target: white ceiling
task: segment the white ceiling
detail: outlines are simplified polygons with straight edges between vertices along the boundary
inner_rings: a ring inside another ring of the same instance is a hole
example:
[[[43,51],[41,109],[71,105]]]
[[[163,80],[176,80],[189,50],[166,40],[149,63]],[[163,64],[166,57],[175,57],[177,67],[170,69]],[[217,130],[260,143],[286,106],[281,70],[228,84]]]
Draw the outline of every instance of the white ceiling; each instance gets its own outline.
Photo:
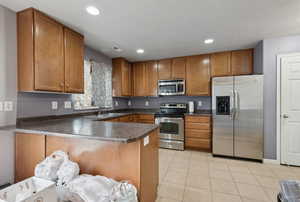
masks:
[[[281,36],[300,34],[300,0],[294,0],[0,0],[0,4],[17,11],[30,7],[34,7],[54,17],[84,34],[87,45],[111,57],[123,56],[131,61],[146,60],[213,52],[217,51],[238,49],[254,47],[259,40],[266,38]],[[94,5],[100,9],[100,16],[89,16],[85,11],[86,5]],[[216,43],[207,45],[202,42],[207,38],[214,38]],[[112,50],[113,45],[118,45],[124,52],[118,53]],[[137,48],[145,48],[145,52],[142,56],[136,53]]]

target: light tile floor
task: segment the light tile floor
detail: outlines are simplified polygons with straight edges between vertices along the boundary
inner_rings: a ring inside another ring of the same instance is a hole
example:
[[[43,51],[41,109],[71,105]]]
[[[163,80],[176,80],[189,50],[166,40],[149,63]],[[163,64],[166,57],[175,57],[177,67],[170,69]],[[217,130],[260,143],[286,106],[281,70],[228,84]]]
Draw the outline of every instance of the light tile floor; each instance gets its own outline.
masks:
[[[300,180],[300,168],[269,164],[265,164],[253,162],[214,157],[209,153],[194,151],[179,151],[159,149],[159,174],[160,182],[157,202],[261,202],[265,201],[272,202],[277,202],[276,198],[280,188],[278,182],[282,179],[296,179]]]

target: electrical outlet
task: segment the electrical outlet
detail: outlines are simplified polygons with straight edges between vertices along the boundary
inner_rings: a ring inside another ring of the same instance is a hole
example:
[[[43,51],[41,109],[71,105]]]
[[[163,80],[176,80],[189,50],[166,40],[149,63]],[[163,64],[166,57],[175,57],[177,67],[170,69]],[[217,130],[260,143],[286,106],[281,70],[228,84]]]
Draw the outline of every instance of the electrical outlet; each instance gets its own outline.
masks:
[[[115,101],[115,106],[119,106],[119,105],[118,101]]]
[[[145,104],[145,106],[149,106],[149,101],[146,101]]]
[[[202,101],[198,101],[198,107],[201,107],[202,105]]]
[[[128,102],[128,106],[132,106],[130,105],[132,104],[130,100]]]
[[[13,111],[13,102],[11,101],[5,101],[4,104],[4,111],[9,112],[9,111]]]
[[[3,111],[3,102],[0,102],[0,112]]]
[[[65,101],[64,104],[64,108],[67,109],[71,109],[72,108],[72,104],[71,101]]]
[[[58,102],[57,101],[53,101],[51,102],[52,110],[57,110],[58,108]]]

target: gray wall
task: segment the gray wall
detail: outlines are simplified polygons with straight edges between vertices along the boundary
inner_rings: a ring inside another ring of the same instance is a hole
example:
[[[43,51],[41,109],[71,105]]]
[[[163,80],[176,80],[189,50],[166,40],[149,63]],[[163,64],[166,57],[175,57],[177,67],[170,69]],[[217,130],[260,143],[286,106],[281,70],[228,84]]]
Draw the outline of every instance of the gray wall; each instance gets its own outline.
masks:
[[[264,98],[265,102],[264,107],[264,124],[265,144],[264,142],[265,148],[265,158],[270,159],[276,159],[276,98],[276,90],[277,74],[276,65],[277,55],[280,54],[296,52],[300,52],[300,36],[289,36],[291,37],[286,37],[266,39],[263,42],[263,61],[264,83]]]
[[[62,94],[40,93],[18,93],[17,114],[18,118],[30,117],[43,116],[53,115],[72,114],[82,112],[87,112],[85,111],[81,111],[70,109],[64,109],[64,101],[72,101],[72,96],[69,94]],[[98,63],[104,63],[109,66],[112,66],[112,60],[108,57],[99,52],[87,47],[85,49],[85,59],[88,60],[92,59]],[[51,110],[51,101],[58,101],[58,110]],[[98,111],[96,110],[87,110],[90,111]]]
[[[17,83],[17,65],[16,24],[16,14],[13,12],[5,8],[0,6],[0,102],[7,101],[13,101],[14,105],[14,110],[11,112],[6,112],[0,111],[0,126],[10,125],[14,125],[16,120]],[[0,185],[2,185],[9,182],[13,182],[14,176],[14,133],[10,131],[6,131],[0,130]]]
[[[253,70],[255,74],[263,74],[263,41],[260,41],[254,49],[254,68]]]

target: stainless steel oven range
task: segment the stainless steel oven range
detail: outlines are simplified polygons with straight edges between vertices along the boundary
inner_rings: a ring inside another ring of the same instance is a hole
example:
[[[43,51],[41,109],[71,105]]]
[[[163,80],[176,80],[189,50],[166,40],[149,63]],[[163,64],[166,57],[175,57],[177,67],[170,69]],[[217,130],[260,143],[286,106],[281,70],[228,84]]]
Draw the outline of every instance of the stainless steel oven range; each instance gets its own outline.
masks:
[[[184,115],[187,111],[187,104],[169,103],[164,103],[166,104],[161,104],[160,108],[160,112],[155,114],[155,123],[160,125],[160,146],[161,148],[165,148],[179,150],[184,150],[184,137],[185,139],[184,130]]]

